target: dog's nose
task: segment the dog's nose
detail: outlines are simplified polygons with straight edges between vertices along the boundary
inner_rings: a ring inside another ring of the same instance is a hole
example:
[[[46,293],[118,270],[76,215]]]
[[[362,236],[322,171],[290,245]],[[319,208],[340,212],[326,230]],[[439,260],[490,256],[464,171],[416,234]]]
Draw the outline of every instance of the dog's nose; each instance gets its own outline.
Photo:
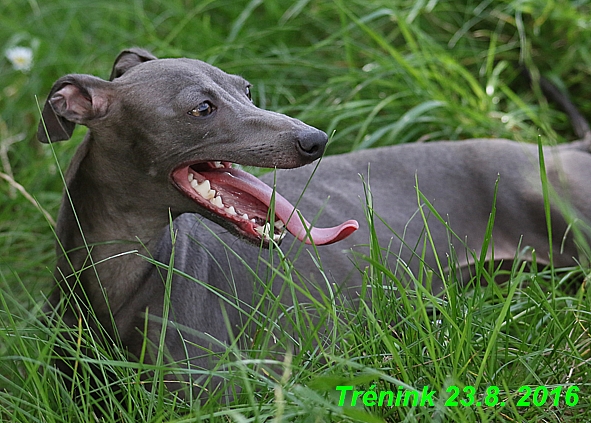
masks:
[[[312,161],[321,157],[323,153],[328,140],[327,134],[325,132],[312,128],[311,129],[303,131],[297,136],[297,147],[301,156],[307,160]]]

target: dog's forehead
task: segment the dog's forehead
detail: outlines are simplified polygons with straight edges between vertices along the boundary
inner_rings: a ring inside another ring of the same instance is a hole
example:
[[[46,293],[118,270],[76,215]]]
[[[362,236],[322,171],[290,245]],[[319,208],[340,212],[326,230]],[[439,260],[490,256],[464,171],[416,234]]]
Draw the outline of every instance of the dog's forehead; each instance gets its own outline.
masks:
[[[211,84],[227,86],[232,85],[240,86],[248,83],[240,76],[229,74],[214,66],[202,61],[191,59],[179,58],[181,59],[162,59],[147,61],[131,69],[121,77],[121,82],[128,82],[152,85],[159,85],[159,82],[163,82],[162,87],[167,87],[173,89],[189,84],[197,84],[206,87]]]

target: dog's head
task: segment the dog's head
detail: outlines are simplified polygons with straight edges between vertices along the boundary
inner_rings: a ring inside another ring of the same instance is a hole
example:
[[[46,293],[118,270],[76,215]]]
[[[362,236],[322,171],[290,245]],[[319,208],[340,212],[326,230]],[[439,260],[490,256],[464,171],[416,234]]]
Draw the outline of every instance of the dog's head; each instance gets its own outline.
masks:
[[[90,138],[102,155],[109,156],[114,168],[123,167],[142,178],[152,178],[154,183],[182,194],[182,198],[167,204],[175,215],[186,212],[198,212],[243,237],[256,242],[280,239],[285,227],[301,240],[307,238],[306,224],[294,212],[294,208],[270,188],[249,174],[236,168],[232,164],[276,168],[292,168],[312,162],[322,156],[327,140],[325,133],[289,116],[260,109],[253,104],[250,97],[250,84],[241,77],[228,74],[204,62],[187,59],[158,59],[143,49],[131,49],[122,52],[116,59],[109,82],[90,75],[68,75],[56,81],[45,104],[37,136],[42,142],[66,140],[70,138],[77,123],[90,128]],[[345,226],[310,234],[317,244],[335,242],[355,230],[356,226],[348,222]],[[274,208],[275,216],[269,216],[269,208]],[[268,220],[276,223],[272,228]]]

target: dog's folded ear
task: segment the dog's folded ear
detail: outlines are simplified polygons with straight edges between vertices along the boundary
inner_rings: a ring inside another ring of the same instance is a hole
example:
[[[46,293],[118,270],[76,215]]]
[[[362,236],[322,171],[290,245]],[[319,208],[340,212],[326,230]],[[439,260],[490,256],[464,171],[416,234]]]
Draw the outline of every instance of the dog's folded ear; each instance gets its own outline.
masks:
[[[92,121],[105,115],[108,109],[108,82],[96,77],[88,75],[68,75],[56,81],[45,103],[42,113],[42,119],[38,125],[37,137],[41,142],[48,143],[48,135],[52,142],[66,140],[71,137],[76,124],[88,125]]]
[[[139,48],[132,48],[127,50],[122,51],[115,60],[109,80],[112,81],[121,76],[130,69],[135,66],[144,62],[158,59],[146,50]]]

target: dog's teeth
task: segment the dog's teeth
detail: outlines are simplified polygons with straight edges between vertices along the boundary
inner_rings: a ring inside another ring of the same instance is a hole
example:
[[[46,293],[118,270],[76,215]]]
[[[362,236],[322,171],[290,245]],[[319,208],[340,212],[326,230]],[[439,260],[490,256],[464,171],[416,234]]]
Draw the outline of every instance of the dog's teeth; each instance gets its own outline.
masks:
[[[191,185],[196,192],[201,196],[208,200],[210,200],[214,198],[216,194],[216,191],[211,189],[210,182],[207,180],[202,181],[204,182],[198,183],[194,178],[192,182],[191,180]]]
[[[242,218],[246,220],[249,220],[249,217],[246,213],[242,215]]]
[[[229,206],[231,207],[226,208],[226,210],[229,214],[234,216],[237,215],[237,214],[234,207],[233,206]]]
[[[274,223],[274,227],[279,230],[282,230],[285,226],[283,222],[279,220],[276,220]]]
[[[214,161],[213,163],[216,168],[222,168],[225,166],[220,162],[222,161]]]
[[[271,227],[269,223],[266,223],[262,228],[263,236],[264,234],[265,239],[270,239]]]
[[[208,193],[199,187],[195,187],[197,188],[194,188],[197,193],[202,197],[208,200],[212,198]]]
[[[271,236],[273,241],[278,242],[282,240],[285,237],[286,233],[284,232],[280,234],[275,234],[272,232],[270,223],[267,222],[264,226],[259,226],[255,227],[255,231],[265,240],[267,241],[271,241]]]
[[[209,180],[205,179],[204,181],[199,184],[205,192],[209,192],[211,190],[211,186]]]
[[[210,199],[211,204],[219,208],[223,208],[224,206],[222,200],[223,199],[219,196],[217,197],[213,197],[215,198]]]
[[[249,220],[253,223],[257,223],[256,222],[254,218],[253,218]]]
[[[188,181],[191,182],[194,180],[194,176],[193,174],[189,172],[188,175]]]
[[[260,226],[255,228],[255,229],[265,240],[269,240],[270,239],[269,235],[270,231],[270,227],[269,223],[266,223],[264,226]]]
[[[193,188],[200,196],[205,197],[207,196],[208,190],[206,190],[204,186],[200,184],[194,184],[193,182],[196,182],[196,180],[195,180],[191,183]]]

